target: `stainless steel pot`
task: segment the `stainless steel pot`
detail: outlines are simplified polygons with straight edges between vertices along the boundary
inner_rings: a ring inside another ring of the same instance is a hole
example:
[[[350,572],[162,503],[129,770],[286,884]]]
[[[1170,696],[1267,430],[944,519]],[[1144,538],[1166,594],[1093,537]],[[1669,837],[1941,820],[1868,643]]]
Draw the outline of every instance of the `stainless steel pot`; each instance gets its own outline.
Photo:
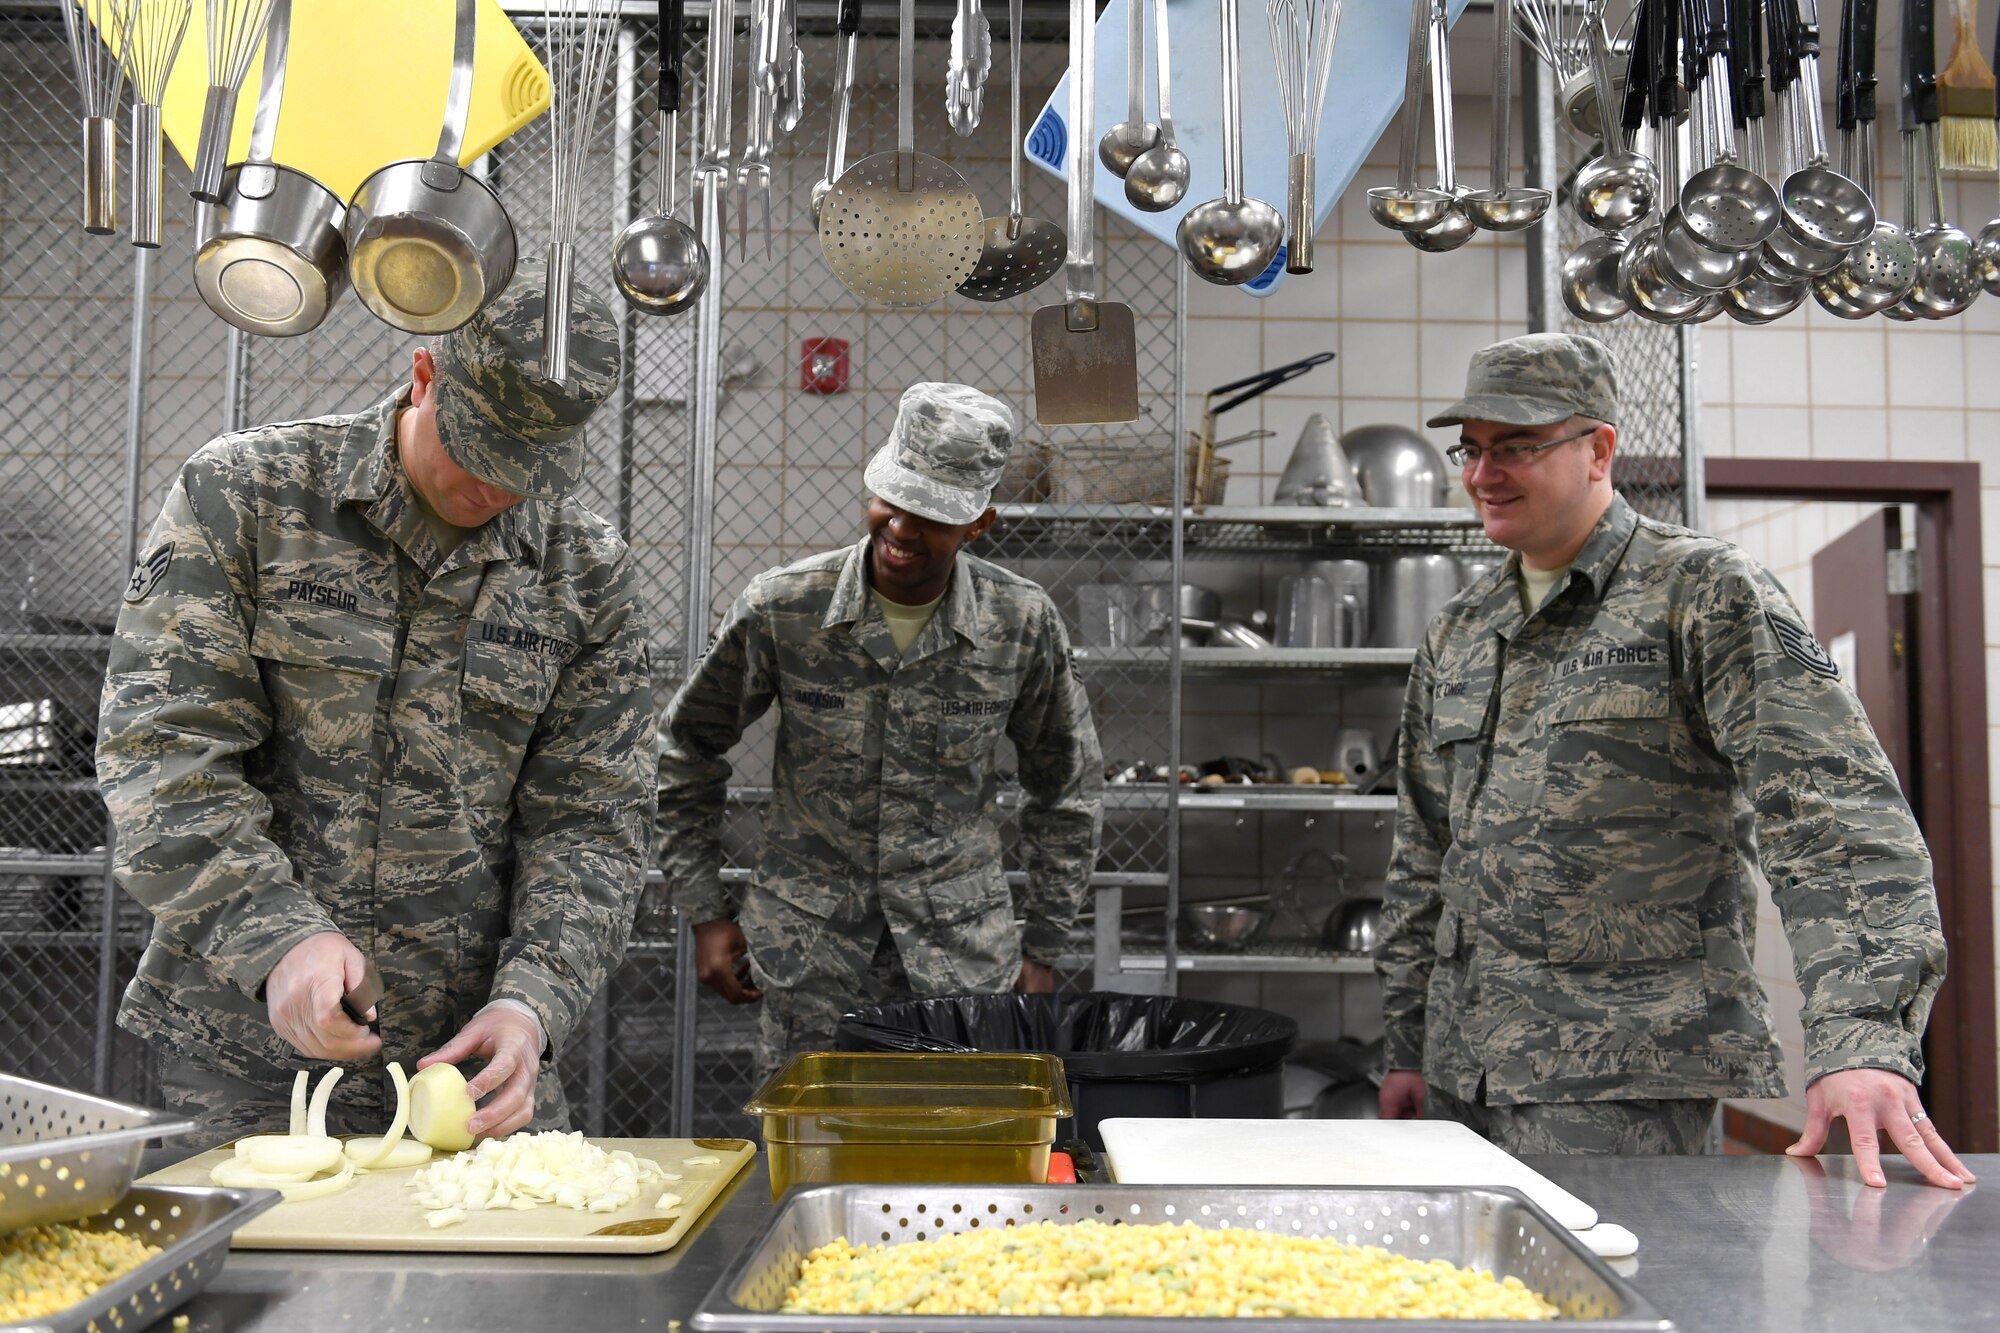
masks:
[[[262,78],[247,159],[225,170],[220,203],[213,206],[209,230],[195,257],[196,288],[209,308],[237,329],[266,336],[291,336],[311,331],[321,323],[347,281],[346,252],[341,229],[343,206],[338,196],[304,172],[275,164],[270,157],[282,103],[291,6],[290,0],[275,0],[269,21]]]
[[[1497,555],[1462,555],[1458,557],[1461,589],[1470,587],[1480,579],[1500,568],[1504,561],[1504,556]]]
[[[490,186],[462,170],[459,159],[471,97],[478,0],[458,0],[452,66],[442,129],[433,158],[394,162],[373,172],[354,193],[344,220],[349,273],[357,298],[381,321],[406,332],[428,334],[445,332],[463,325],[508,284],[516,262],[516,235],[505,208]]]
[[[1418,647],[1422,642],[1427,624],[1460,589],[1460,570],[1456,558],[1444,553],[1412,553],[1394,556],[1377,564],[1372,611],[1373,647]]]
[[[1449,475],[1443,458],[1425,436],[1404,426],[1380,424],[1359,427],[1340,437],[1340,446],[1351,464],[1365,502],[1370,506],[1400,508],[1430,508],[1445,505]]]
[[[1220,616],[1221,598],[1214,590],[1198,585],[1157,581],[1137,584],[1137,624],[1131,643],[1142,646],[1157,646],[1166,644],[1174,622],[1176,605],[1182,622],[1181,641],[1183,647],[1201,646],[1208,643],[1211,629]]]

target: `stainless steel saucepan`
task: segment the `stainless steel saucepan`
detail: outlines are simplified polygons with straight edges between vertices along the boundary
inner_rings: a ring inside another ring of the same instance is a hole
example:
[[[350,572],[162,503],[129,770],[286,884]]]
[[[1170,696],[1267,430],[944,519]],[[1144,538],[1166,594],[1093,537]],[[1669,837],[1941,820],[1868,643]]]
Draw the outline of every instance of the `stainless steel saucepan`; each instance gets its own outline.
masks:
[[[361,184],[349,204],[345,224],[349,276],[358,299],[380,320],[402,331],[425,334],[445,332],[463,325],[506,286],[515,270],[516,231],[500,199],[486,183],[462,170],[459,160],[471,97],[478,0],[458,0],[451,72],[442,129],[431,159],[398,161],[378,169]]]
[[[269,21],[262,78],[247,159],[225,170],[220,203],[213,206],[211,229],[196,254],[195,275],[198,291],[209,308],[237,329],[266,336],[295,336],[317,328],[347,282],[346,248],[341,229],[343,206],[338,196],[306,173],[273,163],[271,154],[282,102],[292,0],[276,0]]]

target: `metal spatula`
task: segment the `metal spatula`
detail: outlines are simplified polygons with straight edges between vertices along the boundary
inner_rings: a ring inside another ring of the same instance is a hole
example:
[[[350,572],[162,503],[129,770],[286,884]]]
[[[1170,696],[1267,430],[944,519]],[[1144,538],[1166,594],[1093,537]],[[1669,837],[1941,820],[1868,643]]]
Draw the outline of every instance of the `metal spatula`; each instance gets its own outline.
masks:
[[[1044,425],[1130,422],[1139,418],[1135,325],[1129,305],[1097,301],[1094,247],[1094,12],[1089,0],[1071,0],[1070,35],[1068,251],[1065,269],[1066,304],[1038,308],[1031,323],[1037,418]]]

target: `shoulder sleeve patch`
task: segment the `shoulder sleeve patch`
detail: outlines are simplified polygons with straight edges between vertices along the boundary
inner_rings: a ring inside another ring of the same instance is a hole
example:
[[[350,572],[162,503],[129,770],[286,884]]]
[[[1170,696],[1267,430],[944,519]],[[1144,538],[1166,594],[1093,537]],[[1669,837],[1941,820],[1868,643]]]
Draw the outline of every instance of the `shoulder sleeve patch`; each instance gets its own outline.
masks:
[[[1806,627],[1767,610],[1766,617],[1783,651],[1815,674],[1834,679],[1839,677],[1838,666],[1827,651]]]
[[[141,555],[134,567],[123,598],[126,603],[141,603],[154,591],[168,570],[173,552],[173,543],[168,541]]]

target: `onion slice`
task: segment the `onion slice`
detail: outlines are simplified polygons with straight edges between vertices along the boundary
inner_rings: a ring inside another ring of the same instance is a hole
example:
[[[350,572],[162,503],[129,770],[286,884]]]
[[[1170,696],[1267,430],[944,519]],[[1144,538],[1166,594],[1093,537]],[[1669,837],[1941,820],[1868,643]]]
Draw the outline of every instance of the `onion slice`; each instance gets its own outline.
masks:
[[[307,1089],[309,1076],[308,1071],[302,1069],[296,1073],[290,1104],[289,1131],[290,1135],[302,1135],[306,1132],[307,1122]]]
[[[371,1155],[358,1155],[350,1149],[349,1155],[355,1166],[361,1169],[374,1169],[387,1161],[402,1139],[409,1120],[408,1080],[398,1063],[393,1062],[386,1066],[395,1090],[395,1109],[390,1126],[379,1142],[379,1148]]]
[[[239,1141],[236,1152],[238,1158],[249,1162],[254,1169],[268,1176],[294,1175],[303,1180],[337,1166],[343,1156],[343,1147],[339,1140],[328,1137],[262,1135]]]
[[[275,1175],[259,1172],[247,1158],[235,1157],[227,1159],[211,1170],[211,1179],[215,1184],[233,1188],[269,1188],[278,1190],[289,1203],[325,1196],[340,1191],[351,1183],[356,1168],[343,1154],[335,1174],[314,1179],[299,1180],[291,1178],[290,1173]]]
[[[369,1167],[361,1168],[360,1161],[378,1152],[384,1140],[374,1136],[364,1136],[346,1141],[346,1152],[350,1159],[356,1161],[357,1169],[382,1171],[407,1169],[423,1165],[432,1159],[433,1151],[428,1145],[406,1138],[391,1142],[387,1154]]]
[[[336,1066],[329,1069],[314,1090],[307,1116],[305,1134],[315,1137],[326,1137],[326,1122],[332,1091],[345,1072],[343,1068]]]

